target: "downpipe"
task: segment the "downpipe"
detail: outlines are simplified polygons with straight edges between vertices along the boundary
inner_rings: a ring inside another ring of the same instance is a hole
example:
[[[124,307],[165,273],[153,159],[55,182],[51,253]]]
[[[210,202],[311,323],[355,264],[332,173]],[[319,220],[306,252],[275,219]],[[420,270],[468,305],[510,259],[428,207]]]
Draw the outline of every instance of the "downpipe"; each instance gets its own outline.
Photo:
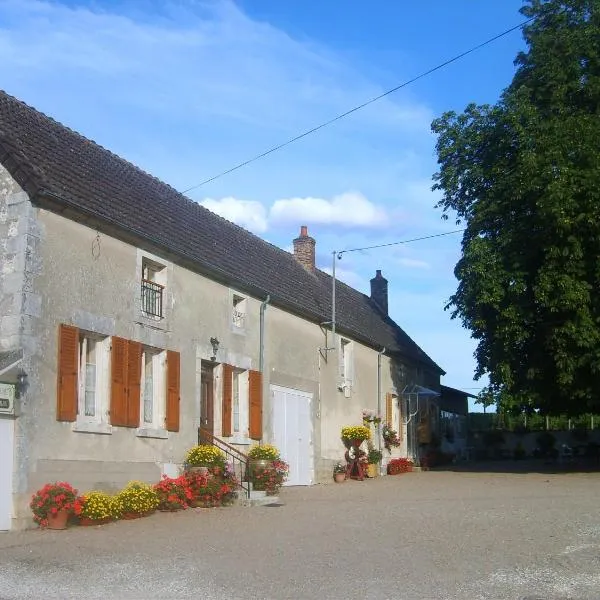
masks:
[[[377,376],[377,415],[381,417],[381,375],[382,355],[386,352],[386,347],[383,347],[378,353]],[[381,422],[378,425],[378,449],[381,453]],[[383,473],[383,460],[381,460],[379,468],[381,476]]]

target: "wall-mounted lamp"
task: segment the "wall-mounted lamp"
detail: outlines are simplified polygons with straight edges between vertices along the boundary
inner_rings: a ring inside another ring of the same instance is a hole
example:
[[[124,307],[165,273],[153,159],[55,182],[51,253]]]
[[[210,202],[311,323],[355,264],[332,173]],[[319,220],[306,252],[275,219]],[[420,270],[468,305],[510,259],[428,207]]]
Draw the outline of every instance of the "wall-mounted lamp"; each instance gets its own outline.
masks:
[[[21,397],[25,392],[27,388],[27,373],[21,369],[18,373],[16,379],[15,391],[17,397]]]
[[[220,342],[219,341],[216,337],[211,337],[210,340],[211,346],[212,344],[213,355],[211,358],[211,360],[215,361],[216,359],[219,346]]]

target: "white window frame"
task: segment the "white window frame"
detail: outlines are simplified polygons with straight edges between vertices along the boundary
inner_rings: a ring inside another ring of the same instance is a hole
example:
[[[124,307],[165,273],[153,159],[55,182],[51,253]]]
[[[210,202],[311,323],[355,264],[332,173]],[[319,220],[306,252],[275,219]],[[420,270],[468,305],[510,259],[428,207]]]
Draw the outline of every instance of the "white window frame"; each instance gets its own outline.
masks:
[[[230,326],[232,331],[236,333],[245,333],[247,325],[248,309],[248,298],[244,295],[234,291],[230,291],[230,301],[229,305],[230,309]]]
[[[347,398],[351,397],[353,385],[354,369],[354,345],[352,341],[346,338],[340,337],[338,351],[339,383],[338,387],[344,394]]]
[[[142,351],[140,381],[140,423],[136,434],[141,437],[146,437],[167,438],[168,434],[165,428],[166,408],[166,351],[148,346],[143,346]],[[145,406],[146,402],[145,369],[148,356],[151,356],[152,374],[152,419],[146,422],[146,415]]]
[[[72,429],[78,432],[108,434],[112,433],[112,427],[109,422],[110,355],[110,337],[90,332],[80,330],[78,345],[78,405],[77,416]],[[87,370],[85,360],[88,343],[95,342],[96,361],[94,415],[85,415],[85,399]]]
[[[133,318],[135,322],[165,331],[169,330],[169,325],[170,309],[172,305],[172,296],[173,264],[160,257],[137,248],[137,253],[136,262],[135,301],[133,305]],[[145,312],[142,305],[142,281],[147,275],[156,283],[162,286],[162,317],[155,316]]]
[[[165,318],[166,300],[166,292],[167,274],[166,265],[157,262],[147,257],[142,257],[142,267],[140,285],[140,311],[145,318],[160,321]],[[145,311],[142,300],[142,293],[141,288],[145,280],[161,287],[161,291],[160,306],[161,306],[160,315],[150,313]]]
[[[232,375],[232,423],[231,425],[232,437],[231,441],[234,443],[243,444],[250,443],[249,436],[249,372],[245,370],[234,368]],[[238,431],[235,430],[235,397],[233,397],[235,393],[235,384],[237,378],[238,395],[239,423]]]

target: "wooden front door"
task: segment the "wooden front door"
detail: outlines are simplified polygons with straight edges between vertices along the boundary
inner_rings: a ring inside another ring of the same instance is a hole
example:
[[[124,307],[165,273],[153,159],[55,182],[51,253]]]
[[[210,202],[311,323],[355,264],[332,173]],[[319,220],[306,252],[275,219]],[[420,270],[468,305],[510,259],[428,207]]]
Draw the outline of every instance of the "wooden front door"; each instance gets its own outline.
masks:
[[[212,435],[214,432],[214,389],[213,364],[203,362],[201,370],[201,383],[200,406],[200,428]]]

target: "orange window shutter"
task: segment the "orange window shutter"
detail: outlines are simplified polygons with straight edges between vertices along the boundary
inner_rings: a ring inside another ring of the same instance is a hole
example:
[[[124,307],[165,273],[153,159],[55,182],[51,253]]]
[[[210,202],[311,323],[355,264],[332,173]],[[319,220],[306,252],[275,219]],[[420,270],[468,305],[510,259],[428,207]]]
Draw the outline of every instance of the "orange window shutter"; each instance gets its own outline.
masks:
[[[139,427],[140,423],[141,379],[142,369],[141,365],[142,349],[141,343],[129,340],[127,343],[127,411],[126,418],[128,427]]]
[[[179,352],[173,351],[167,351],[167,369],[166,412],[165,425],[167,430],[177,432],[180,426],[180,356]]]
[[[262,373],[255,371],[249,371],[249,438],[256,440],[262,440],[262,422],[263,418],[262,395]]]
[[[391,428],[393,424],[393,397],[392,393],[386,393],[386,414],[385,421]]]
[[[227,364],[223,364],[222,371],[223,378],[222,389],[222,437],[230,437],[232,434],[232,407],[233,385],[233,367]]]
[[[119,426],[128,426],[127,401],[127,340],[117,337],[112,337],[111,362],[111,386],[110,409],[110,420],[112,425]]]
[[[59,327],[58,354],[58,374],[57,397],[57,421],[75,421],[77,416],[78,394],[78,376],[79,330],[75,327],[62,324]]]

